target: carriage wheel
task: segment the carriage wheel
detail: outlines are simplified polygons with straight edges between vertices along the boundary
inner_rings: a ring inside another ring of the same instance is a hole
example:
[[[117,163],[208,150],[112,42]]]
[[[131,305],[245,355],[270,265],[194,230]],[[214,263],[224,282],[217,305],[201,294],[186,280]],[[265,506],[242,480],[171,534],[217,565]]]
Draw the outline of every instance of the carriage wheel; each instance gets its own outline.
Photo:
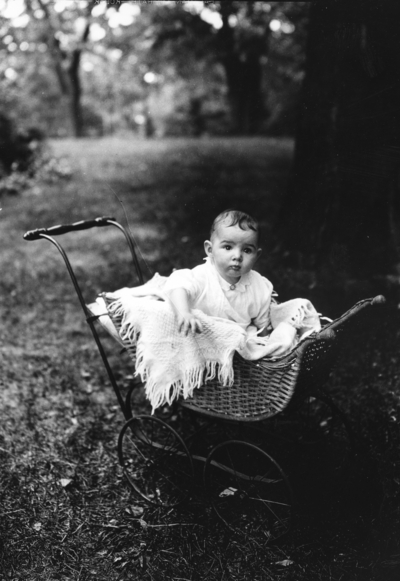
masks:
[[[184,442],[174,429],[157,417],[144,415],[131,418],[123,427],[120,433],[118,441],[118,451],[119,461],[133,490],[146,500],[159,506],[173,507],[178,505],[187,498],[193,478],[193,463],[192,458]]]
[[[148,407],[148,403],[145,394],[142,382],[138,378],[134,378],[130,385],[125,397],[125,410],[126,418],[131,418],[134,414],[131,408],[138,409],[145,409],[146,403]]]
[[[288,532],[291,526],[292,514],[293,496],[287,477],[276,461],[260,448],[252,444],[238,440],[230,440],[215,446],[207,458],[204,470],[204,481],[207,492],[215,512],[230,529],[247,534],[261,533],[270,541],[274,540]]]

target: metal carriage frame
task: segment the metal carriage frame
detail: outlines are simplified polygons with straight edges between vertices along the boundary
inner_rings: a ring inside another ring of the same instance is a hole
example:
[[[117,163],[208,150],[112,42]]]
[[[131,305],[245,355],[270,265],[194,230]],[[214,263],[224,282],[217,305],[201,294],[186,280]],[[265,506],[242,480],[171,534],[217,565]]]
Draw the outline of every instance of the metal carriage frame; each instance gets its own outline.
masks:
[[[361,301],[340,317],[301,342],[287,355],[276,358],[267,358],[254,362],[246,361],[236,354],[234,358],[234,386],[225,388],[213,380],[197,390],[192,398],[179,402],[180,409],[188,412],[191,421],[183,425],[183,434],[179,434],[176,409],[164,410],[160,415],[143,414],[132,408],[132,401],[143,384],[136,378],[125,395],[121,392],[95,324],[105,317],[110,321],[108,313],[96,313],[86,301],[65,250],[54,237],[70,232],[112,226],[122,231],[128,245],[139,284],[143,284],[144,280],[133,239],[128,231],[112,217],[100,217],[96,219],[28,231],[23,238],[28,241],[46,239],[54,245],[62,256],[125,420],[118,438],[118,458],[132,489],[149,503],[173,508],[190,496],[193,480],[202,480],[214,511],[230,529],[237,531],[262,530],[269,541],[278,538],[290,529],[293,515],[294,497],[288,476],[264,445],[275,438],[285,438],[278,429],[264,429],[265,425],[275,425],[277,416],[286,417],[292,408],[300,408],[302,402],[307,401],[306,411],[297,415],[298,420],[290,423],[296,450],[299,443],[305,443],[314,453],[317,447],[326,456],[326,445],[339,434],[337,460],[330,459],[334,470],[343,468],[345,453],[351,454],[354,448],[354,438],[347,418],[321,387],[329,374],[340,343],[338,339],[351,329],[360,312],[373,305],[381,304],[385,299],[381,296]],[[110,314],[113,329],[118,331],[121,321]],[[125,343],[124,348],[134,357],[135,345]],[[203,467],[197,478],[198,466]]]

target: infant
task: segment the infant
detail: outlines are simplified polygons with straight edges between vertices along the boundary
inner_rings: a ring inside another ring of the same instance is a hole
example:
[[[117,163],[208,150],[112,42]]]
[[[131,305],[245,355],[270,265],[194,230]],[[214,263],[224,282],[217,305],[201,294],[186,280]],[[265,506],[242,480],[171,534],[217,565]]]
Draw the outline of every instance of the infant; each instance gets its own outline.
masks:
[[[203,333],[202,323],[193,311],[198,309],[207,315],[230,320],[240,325],[249,336],[265,335],[272,331],[270,311],[273,287],[269,280],[252,269],[261,253],[259,246],[259,227],[257,221],[247,214],[236,210],[226,210],[217,216],[212,224],[210,238],[203,243],[206,255],[205,263],[192,269],[184,269],[173,272],[168,279],[164,288],[175,310],[179,331],[186,335],[190,333]],[[279,322],[273,332],[279,339],[275,356],[284,353],[293,343],[297,330],[288,320]]]
[[[205,263],[194,268],[177,270],[168,277],[156,275],[146,284],[130,289],[122,289],[106,297],[112,300],[107,311],[120,322],[120,338],[129,345],[136,344],[135,359],[136,372],[146,384],[146,393],[154,409],[166,402],[170,403],[177,397],[190,397],[195,389],[214,377],[223,385],[231,385],[234,379],[232,360],[235,351],[245,359],[255,361],[265,357],[283,357],[309,334],[320,329],[319,315],[309,301],[299,298],[278,304],[272,299],[273,289],[271,282],[252,269],[261,253],[259,246],[259,228],[256,220],[244,213],[229,209],[215,218],[209,239],[204,244],[206,255]]]

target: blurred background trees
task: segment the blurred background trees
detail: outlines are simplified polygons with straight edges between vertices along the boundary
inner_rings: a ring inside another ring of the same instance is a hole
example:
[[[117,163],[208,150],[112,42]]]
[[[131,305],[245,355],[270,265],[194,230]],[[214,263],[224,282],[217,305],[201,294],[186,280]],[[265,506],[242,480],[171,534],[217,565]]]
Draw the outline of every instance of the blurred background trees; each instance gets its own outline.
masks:
[[[101,0],[2,0],[0,10],[0,48],[1,54],[0,103],[4,112],[17,119],[19,124],[39,127],[47,136],[102,135],[122,131],[134,131],[161,136],[168,135],[234,134],[293,133],[297,97],[304,71],[304,52],[308,6],[307,2],[155,2],[150,4]]]
[[[303,256],[312,267],[321,266],[346,276],[374,272],[393,272],[400,260],[399,195],[400,122],[399,103],[400,38],[396,28],[400,19],[399,0],[315,0],[311,2],[251,1],[123,2],[119,0],[0,0],[0,122],[5,129],[0,137],[0,175],[27,163],[39,134],[51,137],[96,137],[114,134],[143,137],[260,135],[294,137],[296,144],[291,184],[281,214],[281,249],[293,262]]]

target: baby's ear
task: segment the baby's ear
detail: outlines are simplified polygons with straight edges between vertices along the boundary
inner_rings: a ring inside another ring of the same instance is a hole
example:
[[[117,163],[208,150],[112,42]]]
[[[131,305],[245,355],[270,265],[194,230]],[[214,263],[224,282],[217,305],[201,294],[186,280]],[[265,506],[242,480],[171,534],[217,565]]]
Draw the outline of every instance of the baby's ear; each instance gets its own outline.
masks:
[[[260,256],[262,252],[262,250],[263,249],[259,248],[257,250],[257,259],[256,257],[257,261]]]
[[[207,239],[204,243],[204,248],[207,255],[208,256],[212,254],[212,243],[208,240]]]

